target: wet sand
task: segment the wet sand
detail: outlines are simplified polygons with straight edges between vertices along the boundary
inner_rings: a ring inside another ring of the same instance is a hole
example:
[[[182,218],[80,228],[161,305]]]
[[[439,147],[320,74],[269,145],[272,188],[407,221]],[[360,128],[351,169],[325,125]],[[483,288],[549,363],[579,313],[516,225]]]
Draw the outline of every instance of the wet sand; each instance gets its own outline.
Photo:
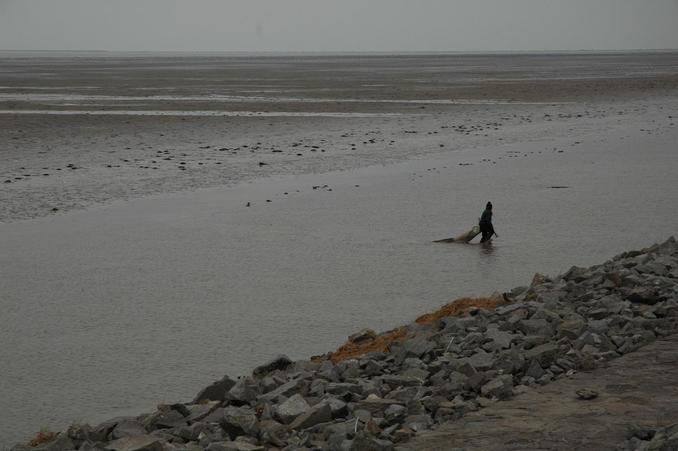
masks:
[[[678,201],[675,158],[677,95],[645,79],[646,89],[621,96],[613,89],[587,99],[540,97],[546,104],[508,102],[467,104],[369,104],[344,102],[336,111],[399,114],[393,117],[232,117],[0,115],[3,150],[2,199],[0,299],[3,311],[0,327],[3,366],[0,399],[6,400],[6,415],[0,418],[2,444],[22,440],[44,426],[60,429],[74,419],[93,422],[121,414],[145,411],[159,402],[186,399],[199,387],[224,374],[238,375],[281,351],[300,358],[329,351],[362,326],[381,330],[401,324],[456,297],[485,294],[515,286],[536,271],[558,273],[573,264],[588,265],[628,248],[642,247],[677,232],[678,218],[670,206]],[[454,235],[471,226],[488,198],[495,204],[498,238],[491,248],[435,244],[430,241]],[[335,111],[329,104],[269,102],[284,111]],[[399,68],[431,81],[421,66]],[[181,103],[181,111],[205,111],[203,104],[192,109]],[[81,109],[61,104],[38,108]],[[58,87],[69,77],[52,81]]]
[[[542,138],[575,135],[607,127],[662,128],[676,122],[661,114],[675,109],[675,89],[678,84],[678,53],[534,55],[392,55],[284,57],[154,56],[83,54],[35,58],[7,52],[0,55],[0,148],[3,164],[0,170],[0,222],[37,217],[121,199],[131,199],[151,194],[231,184],[273,175],[331,171],[406,160],[436,153]]]

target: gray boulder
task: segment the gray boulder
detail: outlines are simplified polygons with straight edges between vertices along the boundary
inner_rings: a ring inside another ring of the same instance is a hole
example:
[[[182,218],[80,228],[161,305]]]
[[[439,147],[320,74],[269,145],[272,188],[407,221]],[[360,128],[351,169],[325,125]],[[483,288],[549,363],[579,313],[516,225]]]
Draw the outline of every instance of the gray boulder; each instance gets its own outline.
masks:
[[[387,440],[382,440],[370,435],[363,432],[359,432],[361,433],[357,434],[350,448],[351,451],[390,451],[394,449],[394,446],[392,442]]]
[[[488,353],[481,349],[479,349],[476,353],[469,357],[462,359],[462,361],[467,363],[471,365],[474,369],[479,370],[487,370],[493,367],[494,361],[494,357],[492,353]]]
[[[160,438],[149,435],[142,435],[144,436],[126,437],[111,442],[105,445],[104,450],[107,451],[163,451],[163,442]]]
[[[284,402],[275,408],[275,415],[282,423],[287,424],[291,423],[295,418],[309,410],[311,407],[305,399],[300,394],[295,394]]]
[[[511,343],[517,338],[516,335],[512,334],[508,332],[501,331],[496,327],[489,327],[485,333],[485,337],[492,340],[496,346],[492,346],[494,350],[506,349],[510,347]]]
[[[211,444],[207,447],[207,451],[265,451],[265,446],[256,445],[243,441],[239,441],[232,441],[216,442]]]
[[[525,361],[535,360],[543,367],[547,367],[551,365],[555,360],[559,353],[559,348],[557,345],[550,343],[546,343],[535,347],[525,352]]]
[[[499,375],[481,387],[481,394],[486,397],[502,399],[506,399],[512,396],[513,383],[513,379],[511,375]]]
[[[148,432],[140,422],[132,419],[125,419],[118,423],[115,427],[111,433],[110,438],[112,440],[121,439],[119,438],[144,435]]]
[[[330,405],[326,402],[320,402],[309,410],[295,419],[289,426],[291,430],[301,430],[309,428],[318,424],[328,422],[332,420],[332,411]]]
[[[150,415],[143,420],[143,425],[147,430],[164,429],[169,429],[187,425],[187,420],[181,413],[176,410],[171,409],[166,406],[160,406],[158,411]]]
[[[259,400],[275,402],[279,401],[283,398],[287,398],[300,391],[302,387],[305,383],[305,378],[300,377],[292,380],[281,385],[275,389],[258,397]]]
[[[255,368],[253,371],[253,375],[258,376],[263,376],[273,371],[278,370],[284,370],[293,363],[291,359],[285,355],[279,355],[268,362]]]
[[[213,383],[199,392],[193,400],[191,404],[197,404],[204,401],[224,401],[226,398],[226,393],[234,386],[236,382],[226,375],[222,379]]]
[[[369,396],[369,397],[357,403],[357,408],[369,411],[373,416],[385,410],[389,407],[393,405],[404,405],[401,401],[393,399],[389,399],[381,398],[374,396]]]
[[[652,287],[646,287],[642,286],[631,289],[627,294],[627,297],[629,301],[636,303],[646,304],[653,305],[662,300],[661,296],[659,294],[658,290]]]
[[[325,391],[330,394],[336,395],[340,395],[346,393],[363,394],[363,386],[357,383],[330,383],[325,387]]]
[[[540,378],[544,375],[544,371],[540,364],[535,360],[531,360],[527,370],[526,369],[525,376],[530,377],[536,380]]]
[[[526,335],[534,335],[538,336],[549,337],[553,335],[553,328],[551,324],[544,319],[533,319],[525,320],[525,319],[519,321],[516,326],[518,330],[522,332]]]
[[[420,357],[435,349],[435,345],[433,342],[429,341],[423,337],[417,337],[412,339],[405,341],[402,347],[407,357],[415,356],[413,357]]]
[[[224,409],[224,414],[220,423],[223,429],[233,438],[241,435],[256,436],[258,431],[258,420],[253,409],[244,406],[240,407],[229,406]]]
[[[413,376],[387,375],[386,375],[381,378],[382,382],[388,385],[393,389],[400,387],[421,386],[424,382],[421,378]]]
[[[240,378],[226,394],[226,399],[234,403],[242,404],[246,404],[250,403],[256,399],[258,394],[257,391],[257,384],[248,378]]]
[[[198,440],[201,434],[205,431],[209,429],[205,423],[196,422],[188,426],[183,426],[174,430],[172,434],[187,441],[194,441]]]

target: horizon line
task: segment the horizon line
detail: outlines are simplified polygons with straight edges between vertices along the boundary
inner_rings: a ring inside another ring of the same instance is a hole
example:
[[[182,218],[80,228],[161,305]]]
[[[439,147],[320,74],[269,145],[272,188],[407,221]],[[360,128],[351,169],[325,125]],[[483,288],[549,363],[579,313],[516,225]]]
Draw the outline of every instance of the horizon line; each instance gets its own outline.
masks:
[[[554,53],[558,54],[571,53],[617,53],[640,52],[656,53],[669,52],[678,52],[678,48],[641,48],[607,49],[600,48],[594,49],[543,49],[539,50],[531,49],[489,50],[411,50],[407,51],[393,50],[133,50],[79,49],[0,49],[0,52],[9,53],[102,53],[110,54],[121,53],[158,54],[206,54],[251,55],[312,55],[368,55],[380,54],[384,55],[447,54],[543,54]]]

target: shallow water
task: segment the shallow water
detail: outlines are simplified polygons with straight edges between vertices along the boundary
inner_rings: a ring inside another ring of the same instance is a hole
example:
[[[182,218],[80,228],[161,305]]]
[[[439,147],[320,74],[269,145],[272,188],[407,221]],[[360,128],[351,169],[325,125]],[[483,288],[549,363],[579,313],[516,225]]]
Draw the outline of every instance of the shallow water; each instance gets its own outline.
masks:
[[[254,103],[369,103],[451,105],[543,105],[562,104],[566,102],[525,102],[503,99],[376,99],[334,98],[277,97],[220,95],[180,96],[151,95],[147,96],[130,96],[88,95],[63,93],[59,94],[23,93],[0,93],[0,102],[16,101],[25,102],[48,102],[58,106],[65,102],[70,105],[76,104],[89,105],[93,102],[107,101],[111,102],[115,101],[123,105],[131,101],[158,102],[185,102]],[[21,109],[17,110],[1,110],[6,114],[13,111],[20,113],[27,110]],[[20,89],[36,89],[23,87]]]
[[[321,112],[279,112],[257,111],[230,111],[208,110],[197,111],[155,110],[0,110],[0,114],[18,114],[41,115],[86,115],[109,116],[175,116],[198,117],[216,117],[220,116],[229,117],[343,117],[356,118],[379,117],[396,117],[401,115],[398,113],[361,113]]]
[[[487,294],[530,282],[533,272],[559,273],[571,266],[601,263],[620,251],[649,245],[678,232],[678,184],[675,149],[676,128],[652,135],[637,131],[600,132],[582,137],[540,141],[461,152],[389,166],[374,166],[354,171],[267,179],[232,187],[158,196],[0,226],[1,307],[0,332],[2,370],[0,436],[8,444],[27,437],[43,426],[59,429],[73,420],[95,422],[119,415],[152,410],[158,402],[187,401],[201,387],[226,373],[235,377],[279,352],[300,359],[334,349],[351,333],[366,326],[379,330],[397,326],[456,297]],[[489,247],[431,243],[469,229],[489,199],[495,204],[495,225],[500,237]],[[470,160],[490,160],[470,167],[458,165]]]

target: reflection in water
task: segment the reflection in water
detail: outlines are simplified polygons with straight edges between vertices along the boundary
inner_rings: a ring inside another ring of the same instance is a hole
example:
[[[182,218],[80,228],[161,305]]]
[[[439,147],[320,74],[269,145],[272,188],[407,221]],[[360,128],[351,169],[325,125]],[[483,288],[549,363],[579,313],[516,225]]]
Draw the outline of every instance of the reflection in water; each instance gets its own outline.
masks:
[[[494,254],[495,250],[495,246],[493,244],[493,240],[491,240],[480,244],[482,251],[481,249],[481,254],[490,256]]]

